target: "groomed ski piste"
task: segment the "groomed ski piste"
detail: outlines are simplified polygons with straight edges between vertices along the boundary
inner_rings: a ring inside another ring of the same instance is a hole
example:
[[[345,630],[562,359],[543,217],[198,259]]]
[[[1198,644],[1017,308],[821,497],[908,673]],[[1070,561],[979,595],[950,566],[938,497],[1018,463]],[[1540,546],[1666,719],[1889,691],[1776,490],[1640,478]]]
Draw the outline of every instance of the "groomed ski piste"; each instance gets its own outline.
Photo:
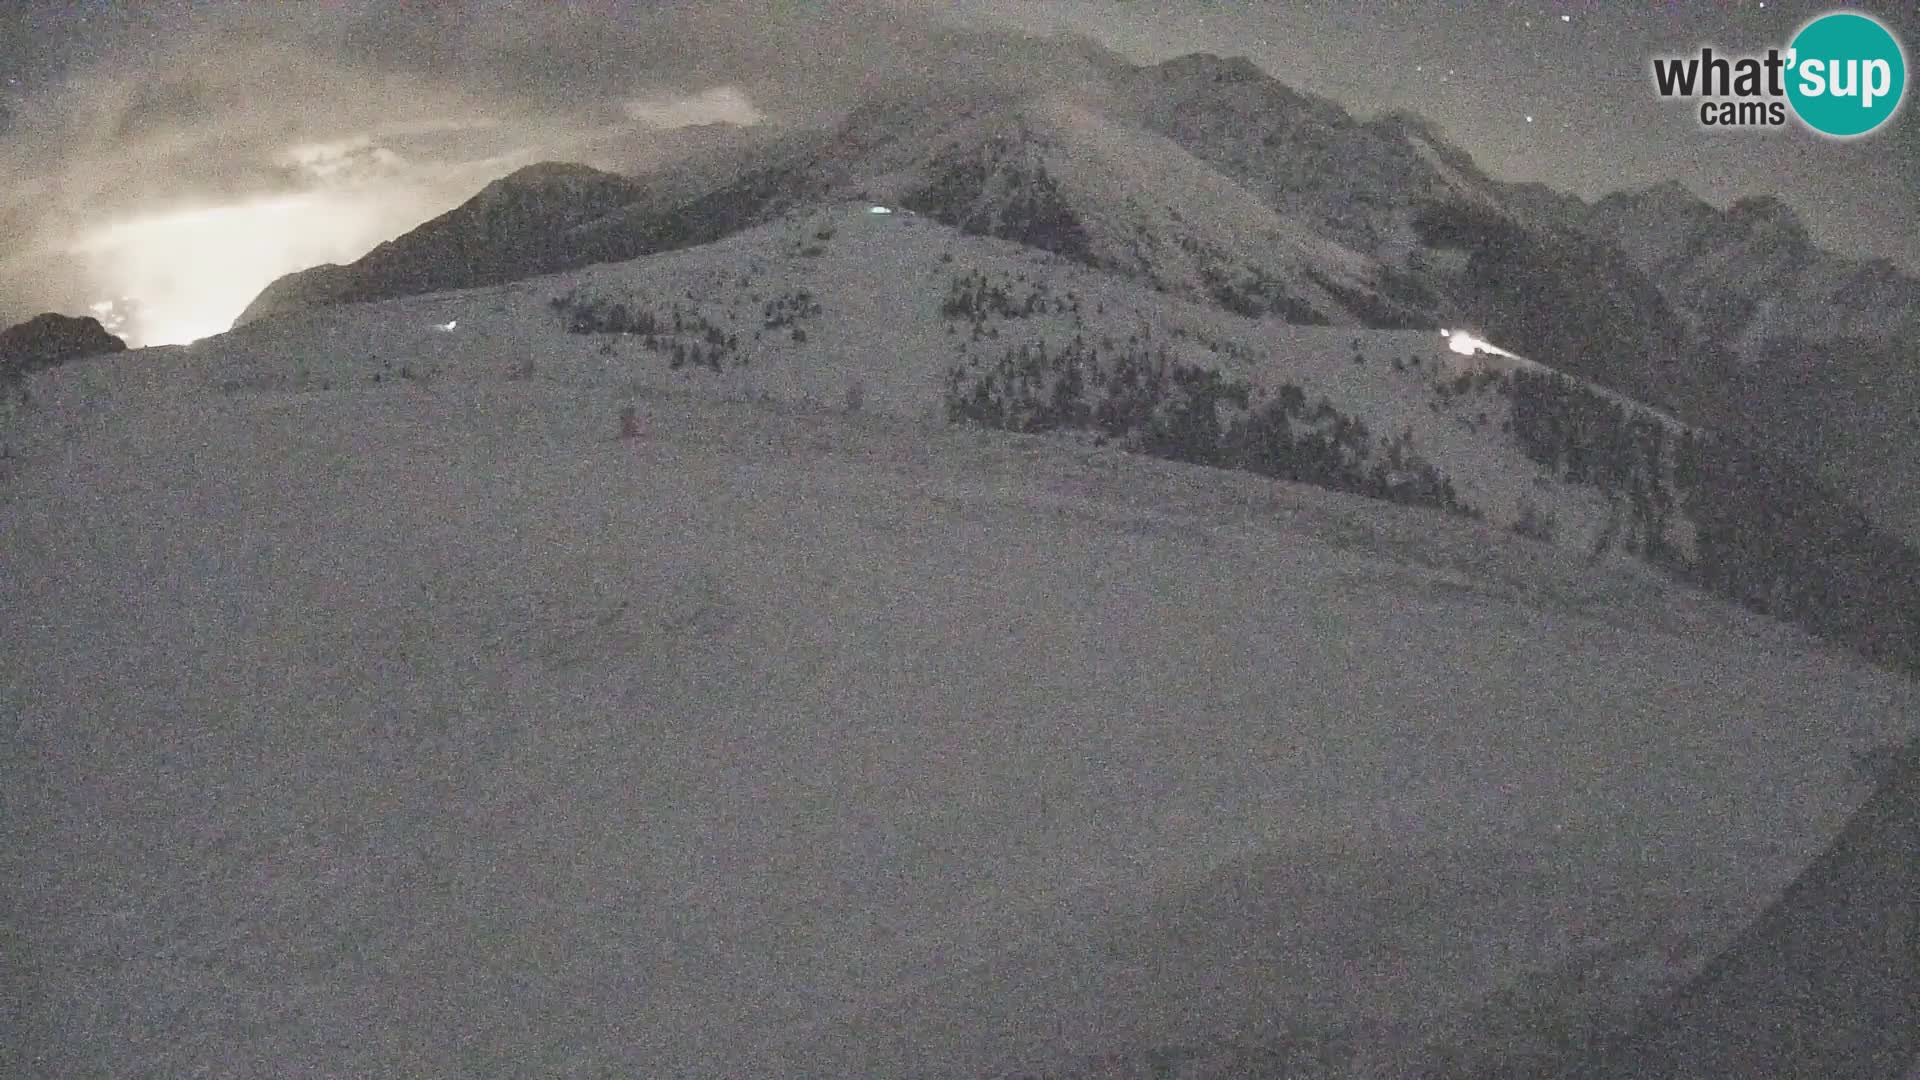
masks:
[[[681,255],[484,290],[291,315],[183,348],[138,351],[34,374],[11,425],[0,521],[6,856],[9,1075],[1099,1075],[1177,1059],[1203,1075],[1466,1075],[1584,1039],[1701,970],[1827,846],[1873,788],[1856,760],[1920,729],[1913,684],[1626,561],[1516,538],[1498,517],[1522,491],[1552,502],[1575,530],[1583,494],[1544,490],[1487,433],[1426,405],[1430,391],[1387,358],[1450,355],[1438,334],[1272,326],[1089,279],[1079,305],[1184,318],[1281,355],[1308,389],[1404,421],[1490,513],[1484,523],[1074,442],[948,427],[936,413],[939,371],[954,349],[924,285],[1028,255],[912,222],[926,246],[856,247],[851,218],[823,256],[787,255],[781,226]],[[805,282],[833,316],[767,335],[747,367],[676,372],[632,341],[565,333],[553,297],[617,288],[723,311],[702,275],[748,278],[730,334],[759,327],[763,300]]]

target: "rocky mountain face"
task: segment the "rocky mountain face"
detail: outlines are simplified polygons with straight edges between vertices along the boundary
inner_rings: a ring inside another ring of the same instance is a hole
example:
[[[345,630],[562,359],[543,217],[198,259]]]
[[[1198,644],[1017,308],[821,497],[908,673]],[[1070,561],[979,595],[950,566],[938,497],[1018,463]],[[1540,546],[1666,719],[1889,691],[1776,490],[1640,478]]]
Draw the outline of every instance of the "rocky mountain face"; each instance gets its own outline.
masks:
[[[1409,302],[1435,325],[1468,326],[1507,349],[1545,362],[1695,422],[1715,427],[1723,417],[1718,398],[1728,359],[1697,333],[1639,264],[1582,228],[1588,221],[1585,203],[1534,184],[1507,185],[1487,177],[1468,156],[1422,118],[1398,112],[1362,122],[1332,102],[1296,92],[1244,61],[1199,55],[1136,71],[1126,99],[1134,116],[1314,232],[1333,239],[1369,262],[1384,291]]]
[[[1590,208],[1582,225],[1589,233],[1621,250],[1653,277],[1702,334],[1723,341],[1745,356],[1756,357],[1777,341],[1885,343],[1920,332],[1920,283],[1883,259],[1853,260],[1814,247],[1795,211],[1775,197],[1745,198],[1720,211],[1674,183],[1606,197]]]
[[[107,332],[97,319],[89,316],[75,317],[46,312],[20,324],[0,330],[0,378],[20,376],[33,371],[90,356],[125,351],[127,347],[123,340]]]
[[[347,267],[324,265],[276,281],[241,314],[236,326],[270,315],[309,306],[393,298],[505,282],[580,265],[569,239],[569,231],[641,199],[646,191],[634,181],[582,165],[545,163],[529,166],[491,184],[462,205],[377,248]]]
[[[1407,254],[1413,241],[1410,218],[1420,200],[1463,200],[1490,206],[1495,200],[1494,188],[1465,155],[1418,118],[1397,114],[1362,123],[1336,103],[1291,89],[1244,59],[1196,54],[1132,72],[1122,91],[1121,106],[1142,127],[1162,135],[1241,184],[1279,212],[1305,221],[1351,248],[1389,258]]]
[[[1605,197],[1593,206],[1583,225],[1590,234],[1622,251],[1653,281],[1698,338],[1725,343],[1738,366],[1717,381],[1724,425],[1818,467],[1830,482],[1868,503],[1879,516],[1911,536],[1920,536],[1920,497],[1909,481],[1920,469],[1920,447],[1912,437],[1920,410],[1920,282],[1883,259],[1849,259],[1814,247],[1794,212],[1775,198],[1741,199],[1722,212],[1675,184]]]

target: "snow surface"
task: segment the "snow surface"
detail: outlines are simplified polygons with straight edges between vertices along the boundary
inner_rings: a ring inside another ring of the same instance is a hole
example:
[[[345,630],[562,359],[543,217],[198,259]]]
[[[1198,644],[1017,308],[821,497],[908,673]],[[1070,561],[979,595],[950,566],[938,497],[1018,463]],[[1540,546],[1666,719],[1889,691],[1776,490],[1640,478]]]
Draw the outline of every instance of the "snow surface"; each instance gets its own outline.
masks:
[[[1136,340],[1191,364],[1216,368],[1270,391],[1290,381],[1366,423],[1380,441],[1403,436],[1410,452],[1450,476],[1463,499],[1495,522],[1511,525],[1528,503],[1553,517],[1568,550],[1586,552],[1606,529],[1611,510],[1596,489],[1555,481],[1519,454],[1504,428],[1512,407],[1492,386],[1448,398],[1437,387],[1468,371],[1532,365],[1487,354],[1461,358],[1437,332],[1305,326],[1248,318],[1129,284],[1055,256],[1001,241],[965,236],[918,217],[875,219],[859,203],[791,217],[711,245],[514,285],[371,305],[368,317],[343,320],[315,312],[251,325],[200,346],[193,378],[211,388],[317,389],[396,377],[403,360],[423,379],[490,377],[536,357],[541,381],[620,380],[635,386],[697,386],[731,398],[839,402],[857,385],[869,409],[905,416],[940,416],[942,378],[949,364],[998,360],[1006,350],[1042,342],[1056,352],[1077,337],[1111,357]],[[635,338],[573,337],[555,332],[562,321],[546,309],[548,299],[564,295],[644,307],[664,316],[671,305],[737,335],[752,364],[714,376],[673,372]],[[1043,282],[1051,299],[1077,298],[1078,313],[991,320],[992,338],[971,340],[966,319],[942,319],[938,307],[953,280],[982,272],[1018,300]],[[822,312],[800,322],[806,341],[762,324],[765,303],[806,290]],[[430,327],[457,319],[459,332],[429,342]],[[1678,518],[1669,541],[1688,551],[1693,540]]]
[[[853,210],[821,258],[780,254],[810,220],[695,252],[508,287],[271,319],[191,348],[141,351],[38,373],[6,433],[14,458],[0,497],[0,604],[11,624],[0,661],[10,1046],[12,1075],[975,1075],[1173,1046],[1254,1047],[1326,1060],[1335,1074],[1396,1075],[1461,1046],[1494,1058],[1538,1035],[1485,1036],[1488,1003],[1518,995],[1567,1028],[1605,1020],[1691,973],[1820,851],[1866,794],[1852,756],[1920,728],[1913,685],[1625,563],[1586,564],[1486,524],[1055,441],[947,429],[923,417],[950,341],[925,299],[951,270],[1029,254]],[[657,357],[561,333],[545,299],[570,288],[642,288],[723,312],[742,273],[773,291],[807,280],[829,311],[802,345],[762,341],[748,374],[667,373]],[[1434,416],[1411,375],[1342,356],[1354,332],[1240,320],[1087,278],[1083,300],[1260,337],[1319,393],[1363,383],[1393,419]],[[1435,423],[1490,480],[1512,464],[1462,426]],[[1363,352],[1421,348],[1442,364],[1444,339],[1364,335]],[[824,407],[853,378],[872,381],[865,413]],[[897,246],[858,247],[854,220]],[[1553,990],[1587,968],[1585,998]],[[641,436],[615,438],[629,406]]]

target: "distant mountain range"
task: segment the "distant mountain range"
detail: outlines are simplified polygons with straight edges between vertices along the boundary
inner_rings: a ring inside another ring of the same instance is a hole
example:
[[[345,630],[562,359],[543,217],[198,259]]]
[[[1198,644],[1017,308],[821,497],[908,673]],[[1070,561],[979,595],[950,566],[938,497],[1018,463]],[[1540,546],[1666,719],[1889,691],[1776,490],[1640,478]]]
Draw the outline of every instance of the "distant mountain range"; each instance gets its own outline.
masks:
[[[1333,102],[1291,89],[1243,59],[1197,54],[1142,68],[1111,60],[1097,90],[889,89],[827,127],[785,133],[631,179],[558,163],[526,168],[348,266],[318,266],[273,283],[241,316],[239,325],[286,310],[479,286],[710,242],[807,206],[860,197],[908,208],[965,231],[1038,247],[1163,292],[1290,322],[1381,328],[1471,327],[1497,344],[1686,419],[1775,449],[1808,466],[1905,536],[1920,537],[1920,496],[1908,482],[1920,462],[1912,432],[1920,401],[1920,284],[1883,260],[1851,260],[1814,248],[1791,211],[1775,199],[1748,199],[1722,212],[1672,184],[1588,203],[1539,186],[1494,181],[1428,122],[1400,113],[1361,121]]]
[[[1585,230],[1622,251],[1654,281],[1696,339],[1716,343],[1736,358],[1736,367],[1695,390],[1701,410],[1722,426],[1819,467],[1826,477],[1910,537],[1920,536],[1920,437],[1920,282],[1884,259],[1849,259],[1814,247],[1793,211],[1775,198],[1744,199],[1721,212],[1672,184],[1602,199],[1584,215]]]

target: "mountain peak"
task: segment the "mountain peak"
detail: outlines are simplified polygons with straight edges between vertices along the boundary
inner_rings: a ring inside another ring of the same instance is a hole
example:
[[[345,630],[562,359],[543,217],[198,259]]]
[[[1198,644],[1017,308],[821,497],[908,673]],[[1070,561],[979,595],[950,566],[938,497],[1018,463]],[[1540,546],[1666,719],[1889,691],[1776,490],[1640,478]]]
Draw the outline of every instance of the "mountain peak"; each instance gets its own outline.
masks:
[[[501,212],[551,214],[569,227],[606,213],[637,198],[638,185],[629,178],[581,164],[548,161],[525,166],[487,185],[463,208],[490,214]]]
[[[1450,139],[1440,125],[1426,117],[1408,110],[1393,110],[1366,122],[1366,128],[1399,138],[1431,150],[1450,166],[1470,174],[1479,175],[1479,170],[1469,154]]]
[[[1667,180],[1649,186],[1612,192],[1603,196],[1595,205],[1607,208],[1607,212],[1616,212],[1623,207],[1633,207],[1655,212],[1685,215],[1693,215],[1703,210],[1712,210],[1710,205],[1678,180]]]
[[[1643,189],[1636,194],[1645,200],[1681,207],[1686,207],[1705,202],[1694,191],[1678,180],[1669,179]]]
[[[1269,81],[1273,77],[1245,56],[1224,57],[1210,52],[1197,52],[1170,59],[1158,65],[1156,69],[1170,76],[1202,77],[1218,82],[1246,82]]]
[[[554,161],[546,161],[525,166],[489,184],[487,190],[529,190],[609,182],[627,183],[626,178],[583,164]]]
[[[91,316],[74,317],[50,312],[38,315],[27,321],[0,331],[0,372],[23,372],[57,365],[67,361],[93,355],[125,351],[127,347],[123,340],[107,332],[97,319]]]
[[[1368,121],[1368,125],[1379,130],[1416,134],[1435,141],[1444,141],[1444,136],[1437,124],[1417,113],[1406,109],[1395,109],[1383,113]]]
[[[1805,228],[1797,213],[1783,200],[1773,195],[1742,197],[1731,204],[1727,211],[1727,219],[1751,228],[1768,228],[1783,233],[1805,237]]]
[[[467,202],[374,249],[351,264],[317,266],[278,278],[253,300],[233,324],[237,327],[269,315],[309,306],[379,299],[488,284],[581,265],[585,257],[569,247],[568,231],[590,223],[638,200],[646,190],[635,180],[578,163],[544,162],[526,166],[489,184]]]
[[[533,183],[559,180],[596,177],[611,174],[581,163],[551,160],[524,166],[503,178],[502,183]]]

